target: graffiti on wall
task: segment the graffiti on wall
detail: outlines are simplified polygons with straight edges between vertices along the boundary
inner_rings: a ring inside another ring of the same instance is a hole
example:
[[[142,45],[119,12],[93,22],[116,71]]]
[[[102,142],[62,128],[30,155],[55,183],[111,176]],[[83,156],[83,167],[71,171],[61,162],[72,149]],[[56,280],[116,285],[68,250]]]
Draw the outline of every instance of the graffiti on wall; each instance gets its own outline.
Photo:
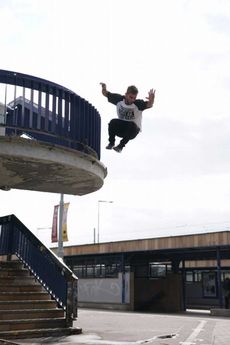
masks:
[[[78,281],[78,298],[79,302],[90,302],[113,303],[122,303],[122,276],[120,273],[117,278],[100,278],[84,279],[80,278]],[[128,281],[126,278],[126,287],[125,285],[126,295],[125,301],[127,304],[127,294],[129,297],[129,288],[127,282]]]

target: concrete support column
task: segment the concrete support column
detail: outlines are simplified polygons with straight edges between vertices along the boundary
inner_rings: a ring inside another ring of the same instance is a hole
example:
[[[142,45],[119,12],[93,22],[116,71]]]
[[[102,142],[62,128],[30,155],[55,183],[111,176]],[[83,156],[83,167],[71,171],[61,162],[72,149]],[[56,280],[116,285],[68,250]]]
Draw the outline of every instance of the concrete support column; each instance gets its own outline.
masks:
[[[126,303],[125,302],[126,297],[125,294],[125,265],[124,254],[122,254],[121,257],[121,265],[122,281],[122,292],[121,290],[122,298],[122,304]]]
[[[223,294],[222,290],[221,273],[221,259],[220,248],[217,248],[217,288],[219,300],[219,305],[222,309],[223,305]]]

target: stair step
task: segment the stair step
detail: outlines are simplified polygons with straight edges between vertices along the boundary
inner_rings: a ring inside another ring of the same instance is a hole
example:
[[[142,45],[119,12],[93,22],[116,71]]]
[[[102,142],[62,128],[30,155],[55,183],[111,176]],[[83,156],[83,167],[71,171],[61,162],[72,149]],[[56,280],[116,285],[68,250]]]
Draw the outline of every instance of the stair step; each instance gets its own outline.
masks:
[[[0,301],[0,311],[4,310],[27,309],[49,309],[53,307],[55,308],[57,304],[56,303],[54,300],[34,300],[30,301],[28,300],[26,301]]]
[[[81,333],[81,329],[77,328],[68,328],[66,324],[66,312],[61,308],[59,308],[57,303],[40,283],[23,264],[19,261],[0,262],[0,339],[17,339],[41,337],[47,337],[51,336],[77,334]]]
[[[80,334],[82,333],[82,329],[77,327],[69,327],[67,328],[52,328],[33,330],[28,330],[8,331],[0,331],[0,338],[9,339],[27,339],[33,338],[54,337],[67,336],[69,335]]]
[[[38,284],[32,285],[19,285],[13,284],[15,285],[9,285],[5,284],[5,285],[0,285],[0,292],[43,292],[44,290],[42,286]],[[0,283],[1,284],[2,284],[2,282]]]
[[[30,309],[10,310],[2,310],[0,314],[0,321],[3,320],[11,320],[28,319],[55,318],[63,318],[65,314],[63,309],[57,308],[54,308],[50,309]]]
[[[16,260],[11,260],[13,261],[1,261],[0,264],[0,269],[3,268],[11,268],[20,269],[24,267],[22,263],[20,261]]]
[[[8,276],[29,276],[30,274],[30,273],[27,269],[21,268],[23,269],[6,268],[2,269],[1,267],[0,270],[0,277],[2,278]]]
[[[7,301],[11,300],[11,301],[15,300],[19,301],[17,300],[48,300],[50,299],[50,295],[46,292],[42,292],[44,291],[40,292],[0,292],[0,301]]]
[[[37,282],[33,276],[28,276],[22,277],[24,276],[17,277],[9,276],[0,279],[1,283],[1,285],[31,285],[38,284]]]
[[[35,329],[56,328],[60,328],[58,327],[64,328],[66,324],[66,320],[63,318],[51,318],[53,319],[48,318],[44,319],[35,319],[29,320],[31,319],[11,320],[12,321],[6,320],[1,320],[0,323],[0,331],[10,331]]]

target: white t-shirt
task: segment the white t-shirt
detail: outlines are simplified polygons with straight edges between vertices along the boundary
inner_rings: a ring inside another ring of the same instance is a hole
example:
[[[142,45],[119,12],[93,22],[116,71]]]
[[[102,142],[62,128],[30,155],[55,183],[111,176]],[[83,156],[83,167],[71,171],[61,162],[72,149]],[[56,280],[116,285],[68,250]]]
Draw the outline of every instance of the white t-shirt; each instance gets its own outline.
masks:
[[[140,130],[142,129],[142,111],[146,109],[147,109],[147,102],[144,101],[139,99],[130,105],[125,104],[125,97],[119,94],[116,94],[108,92],[108,101],[113,104],[116,105],[118,118],[125,121],[131,121],[135,123]]]

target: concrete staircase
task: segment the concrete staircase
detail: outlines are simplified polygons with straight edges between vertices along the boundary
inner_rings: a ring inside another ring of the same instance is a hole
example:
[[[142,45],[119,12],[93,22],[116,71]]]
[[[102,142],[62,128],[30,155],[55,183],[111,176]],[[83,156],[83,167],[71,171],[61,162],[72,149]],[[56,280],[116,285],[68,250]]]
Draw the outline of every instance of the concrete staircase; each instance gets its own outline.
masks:
[[[4,262],[0,262],[0,339],[32,338],[37,337],[64,335],[81,333],[81,329],[75,328],[74,330],[66,327],[65,311],[57,306],[57,304],[40,284],[19,261],[8,261]]]

